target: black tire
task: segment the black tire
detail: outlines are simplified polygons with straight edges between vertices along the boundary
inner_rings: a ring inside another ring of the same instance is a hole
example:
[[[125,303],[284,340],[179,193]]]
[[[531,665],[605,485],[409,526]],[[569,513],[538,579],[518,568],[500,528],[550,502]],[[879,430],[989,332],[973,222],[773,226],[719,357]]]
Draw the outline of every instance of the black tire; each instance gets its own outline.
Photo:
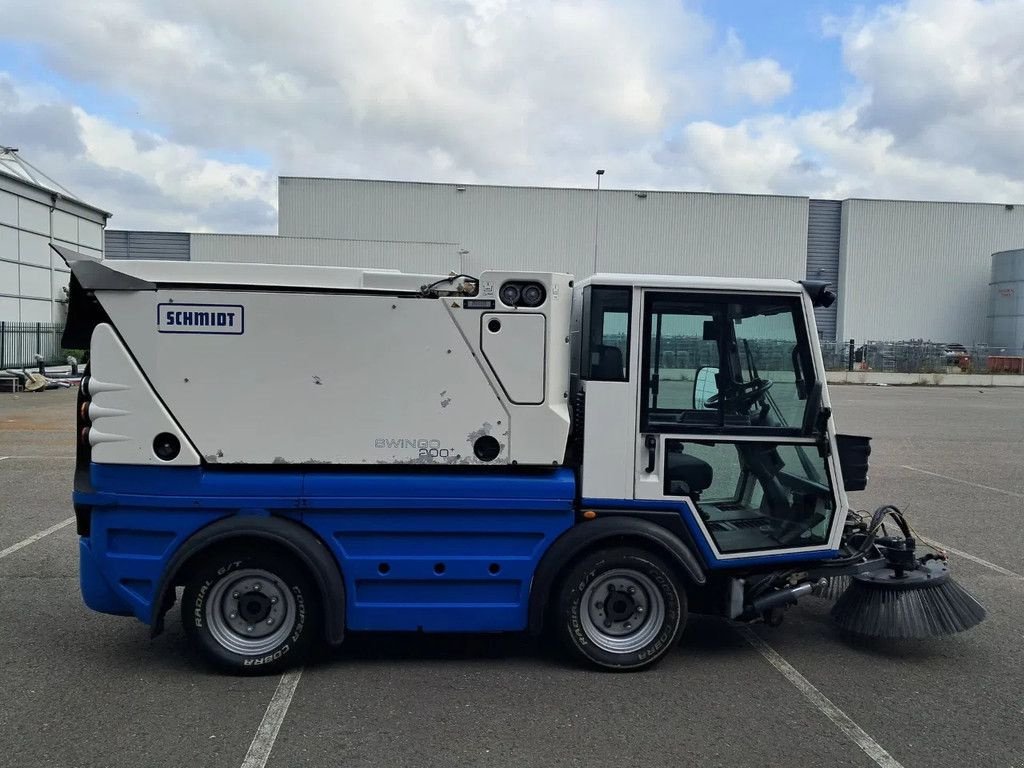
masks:
[[[660,557],[638,548],[608,548],[585,556],[571,567],[557,587],[555,630],[568,650],[578,659],[606,670],[617,671],[634,671],[652,666],[678,644],[685,626],[687,611],[686,594],[675,573]]]
[[[192,644],[208,662],[225,671],[243,675],[268,674],[301,664],[308,654],[320,622],[320,601],[308,573],[289,556],[272,548],[255,545],[219,550],[205,557],[191,569],[184,591],[181,610],[185,632]]]

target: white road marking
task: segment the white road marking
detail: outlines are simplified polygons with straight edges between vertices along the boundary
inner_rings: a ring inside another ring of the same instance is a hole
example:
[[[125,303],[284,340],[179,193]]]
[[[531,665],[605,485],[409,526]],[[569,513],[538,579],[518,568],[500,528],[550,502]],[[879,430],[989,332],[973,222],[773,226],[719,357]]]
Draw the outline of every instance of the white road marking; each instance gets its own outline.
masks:
[[[925,542],[932,546],[990,569],[1005,576],[1019,580],[1024,580],[1024,576],[1015,572],[964,551],[946,545],[933,539],[922,537]],[[1015,498],[1024,499],[1024,494],[1017,493],[996,487],[963,480],[943,474],[921,469],[907,465],[901,466],[906,469],[989,491]]]
[[[1008,491],[1000,488],[968,481],[942,474],[902,464],[902,468],[944,479],[965,485],[990,491],[1015,498],[1019,498],[1024,499],[1024,494]]]
[[[1024,580],[1024,576],[1015,572],[966,552],[950,547],[935,540],[925,537],[921,538],[929,545],[988,568],[1001,574],[1019,580]]]
[[[63,460],[72,460],[76,458],[75,456],[57,456],[35,455],[20,455],[18,456],[4,456],[0,457],[0,461],[5,460],[46,460],[50,459]]]
[[[283,674],[240,768],[264,768],[269,758],[279,731],[286,715],[303,670],[301,668]]]
[[[877,764],[883,768],[902,768],[904,767],[844,712],[832,702],[769,645],[746,626],[736,626],[736,630],[753,647],[803,695],[810,703],[830,720]]]
[[[0,559],[17,551],[69,525],[75,521],[75,517],[71,517],[35,534],[23,540],[0,551]]]

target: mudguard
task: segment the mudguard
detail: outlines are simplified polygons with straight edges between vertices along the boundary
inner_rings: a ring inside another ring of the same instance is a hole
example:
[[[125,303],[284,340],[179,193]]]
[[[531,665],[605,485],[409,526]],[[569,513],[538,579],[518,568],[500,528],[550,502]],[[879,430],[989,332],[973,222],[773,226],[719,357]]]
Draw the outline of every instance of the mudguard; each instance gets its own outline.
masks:
[[[327,642],[336,646],[343,640],[345,627],[345,588],[338,565],[325,545],[311,532],[299,523],[281,517],[246,515],[242,514],[224,518],[201,529],[180,547],[170,560],[156,589],[151,624],[153,637],[162,631],[165,606],[169,593],[174,587],[178,573],[189,560],[216,545],[237,538],[257,539],[273,543],[284,548],[297,558],[311,573],[319,591],[324,612],[324,629]]]
[[[704,570],[691,549],[676,533],[656,523],[631,516],[608,514],[608,516],[577,524],[553,543],[538,565],[531,586],[528,625],[529,632],[534,635],[541,633],[551,591],[558,577],[579,555],[602,544],[615,544],[619,540],[638,542],[668,557],[695,585],[702,586],[707,582]]]

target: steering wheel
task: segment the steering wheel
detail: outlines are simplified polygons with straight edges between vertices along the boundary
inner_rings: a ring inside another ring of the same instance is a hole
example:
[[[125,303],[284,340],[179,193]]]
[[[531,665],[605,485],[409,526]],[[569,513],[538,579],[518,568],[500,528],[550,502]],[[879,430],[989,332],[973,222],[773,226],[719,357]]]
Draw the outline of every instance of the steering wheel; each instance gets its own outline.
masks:
[[[729,389],[721,391],[705,400],[705,405],[715,409],[721,406],[740,413],[744,413],[764,395],[773,385],[774,381],[761,379],[754,379],[748,382],[732,385]]]

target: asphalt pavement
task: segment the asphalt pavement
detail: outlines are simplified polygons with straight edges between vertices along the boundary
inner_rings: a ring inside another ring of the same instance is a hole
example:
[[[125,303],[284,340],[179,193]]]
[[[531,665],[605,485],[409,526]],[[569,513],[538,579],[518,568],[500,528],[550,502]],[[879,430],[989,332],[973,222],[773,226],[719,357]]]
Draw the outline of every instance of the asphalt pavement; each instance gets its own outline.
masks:
[[[755,624],[750,635],[719,620],[692,617],[680,648],[654,670],[620,676],[580,669],[543,644],[518,637],[352,636],[340,649],[321,653],[297,675],[234,679],[211,672],[187,649],[176,611],[169,615],[167,632],[154,640],[136,620],[95,614],[85,608],[78,593],[76,536],[70,502],[74,431],[74,391],[0,396],[0,766],[272,766],[703,766],[999,766],[1024,767],[1024,535],[1024,389],[836,387],[832,398],[841,431],[874,436],[869,489],[850,497],[857,508],[892,501],[905,509],[920,534],[949,547],[956,578],[984,602],[991,615],[982,626],[955,638],[902,644],[857,643],[844,639],[829,625],[827,603],[806,599],[777,629]]]

